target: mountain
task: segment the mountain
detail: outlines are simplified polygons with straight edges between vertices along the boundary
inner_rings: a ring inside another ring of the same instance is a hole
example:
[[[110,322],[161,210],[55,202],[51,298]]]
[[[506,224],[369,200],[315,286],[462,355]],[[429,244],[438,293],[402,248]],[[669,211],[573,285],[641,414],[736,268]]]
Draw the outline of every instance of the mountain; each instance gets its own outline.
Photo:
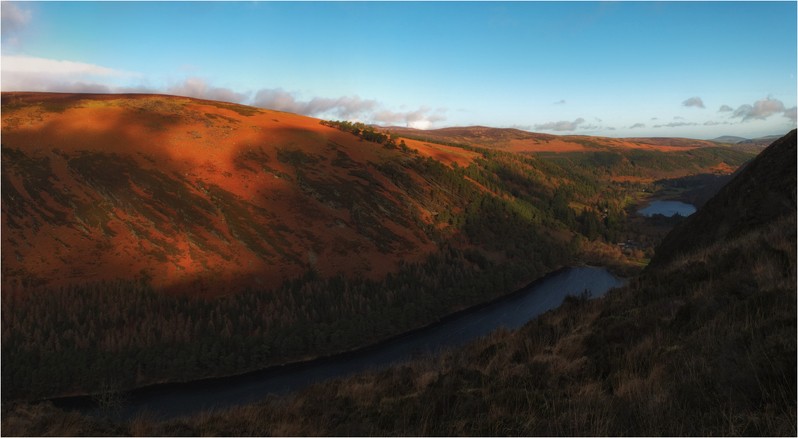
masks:
[[[710,140],[714,142],[736,145],[747,145],[765,147],[769,145],[774,141],[782,137],[782,135],[770,135],[751,139],[735,136],[723,136]]]
[[[736,136],[732,136],[726,135],[727,136],[722,136],[715,138],[710,141],[712,141],[720,143],[735,144],[747,140],[746,138]]]
[[[429,216],[431,206],[421,205],[390,180],[382,166],[388,161],[400,161],[401,153],[373,147],[354,136],[320,124],[317,119],[223,103],[156,95],[77,95],[3,94],[3,286],[13,284],[56,286],[91,280],[131,279],[145,274],[155,287],[178,291],[188,289],[229,290],[237,286],[279,284],[312,268],[321,274],[378,277],[397,269],[399,264],[417,261],[434,250],[434,243],[418,229]],[[466,166],[477,154],[444,146],[423,147],[424,153]],[[424,180],[410,169],[406,177],[412,182]]]
[[[395,214],[418,212],[421,222],[415,242],[433,241],[432,255],[417,263],[405,263],[381,280],[320,274],[312,269],[276,288],[245,289],[231,294],[162,293],[147,277],[50,288],[31,286],[15,277],[2,293],[3,429],[8,435],[192,435],[721,435],[795,435],[796,304],[795,133],[763,152],[687,222],[674,230],[654,256],[656,262],[626,286],[598,300],[575,298],[515,332],[500,331],[466,347],[384,370],[320,384],[288,397],[273,397],[255,405],[163,422],[145,416],[127,422],[85,417],[43,404],[20,403],[33,397],[101,391],[112,392],[144,384],[222,375],[353,348],[421,325],[461,306],[487,301],[562,264],[584,261],[590,251],[610,253],[614,240],[635,232],[623,213],[644,188],[630,177],[662,172],[675,175],[740,163],[748,155],[722,147],[667,152],[634,150],[568,153],[531,157],[472,146],[455,147],[407,138],[390,138],[354,124],[338,124],[253,108],[173,97],[3,94],[3,267],[18,248],[43,246],[37,257],[48,258],[57,246],[24,239],[55,239],[82,224],[91,240],[109,239],[93,257],[113,250],[114,239],[147,224],[156,238],[141,233],[142,247],[167,240],[162,230],[178,230],[168,238],[181,239],[215,229],[237,250],[255,252],[245,236],[279,219],[251,193],[252,186],[295,195],[300,203],[350,199],[388,209],[379,199],[401,199]],[[358,199],[356,186],[343,198],[325,191],[320,179],[343,191],[347,174],[364,168],[377,182]],[[371,257],[383,258],[372,223],[364,221],[362,242],[374,245]],[[303,248],[287,236],[300,235],[307,222],[285,222],[285,248]],[[268,176],[287,186],[256,186],[256,175]],[[308,220],[336,216],[316,204]],[[96,213],[83,215],[79,207],[93,199]],[[292,220],[302,220],[289,209],[278,212]],[[388,239],[385,254],[390,259],[394,240]],[[261,214],[269,220],[246,227]],[[250,240],[268,243],[268,234]]]
[[[658,179],[731,172],[753,156],[727,147],[668,147],[612,139],[538,137],[554,144],[576,145],[572,151],[516,153],[489,144],[498,132],[485,127],[484,139],[463,145],[386,133],[359,123],[324,121],[298,115],[226,103],[159,95],[105,95],[36,93],[2,93],[2,317],[3,397],[16,400],[91,393],[111,386],[119,391],[149,384],[230,375],[355,349],[431,324],[451,313],[496,299],[566,265],[599,264],[627,276],[639,271],[667,228],[634,215],[639,205],[648,201]]]
[[[451,128],[431,131],[399,130],[405,149],[373,143],[312,118],[224,103],[157,95],[83,95],[28,93],[3,93],[2,226],[2,286],[7,287],[57,287],[92,281],[146,278],[158,290],[219,295],[254,286],[276,285],[312,270],[322,276],[382,278],[405,263],[420,262],[438,249],[437,241],[455,231],[448,219],[471,201],[450,193],[430,193],[438,184],[427,174],[432,161],[445,164],[444,173],[476,165],[486,157],[481,146],[518,151],[569,151],[552,163],[567,170],[545,170],[544,162],[508,155],[496,160],[516,163],[506,177],[522,168],[535,169],[506,187],[548,204],[558,185],[585,178],[574,175],[573,165],[605,169],[589,178],[646,179],[688,175],[710,170],[728,173],[749,156],[699,147],[675,148],[596,137],[556,136],[485,127]],[[476,181],[477,174],[463,175],[468,192],[496,193],[494,176],[484,173],[485,184]],[[437,142],[415,140],[408,135],[422,133]],[[533,186],[516,186],[525,177]],[[441,144],[466,142],[466,147]],[[563,174],[553,180],[551,172]]]
[[[751,144],[759,146],[765,147],[781,137],[780,135],[768,135],[770,136],[765,136],[752,139],[748,139],[740,141],[739,144]]]
[[[416,139],[447,143],[476,145],[514,152],[550,152],[647,150],[656,151],[671,151],[677,148],[689,149],[703,147],[713,147],[718,145],[711,142],[693,139],[673,138],[611,138],[591,136],[569,135],[560,136],[530,132],[512,128],[493,128],[481,126],[457,127],[428,130],[398,127],[380,128],[385,131]]]

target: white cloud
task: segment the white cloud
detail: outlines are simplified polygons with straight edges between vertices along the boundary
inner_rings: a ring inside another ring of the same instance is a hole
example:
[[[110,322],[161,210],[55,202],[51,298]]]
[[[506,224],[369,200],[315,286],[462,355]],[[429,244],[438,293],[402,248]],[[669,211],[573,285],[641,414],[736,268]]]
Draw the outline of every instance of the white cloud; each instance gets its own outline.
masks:
[[[729,106],[724,104],[719,108],[718,112],[732,112],[733,110],[733,108]]]
[[[244,102],[247,98],[247,94],[238,93],[228,88],[216,87],[210,86],[205,80],[195,77],[185,79],[182,83],[174,84],[166,89],[166,93],[170,94],[209,100],[223,101],[227,102],[240,103]]]
[[[667,127],[671,128],[676,127],[690,126],[694,126],[698,125],[698,123],[692,122],[685,122],[679,121],[681,122],[672,122],[665,124],[655,125],[652,127],[656,128]]]
[[[257,92],[253,100],[252,104],[259,107],[314,116],[329,115],[347,119],[357,118],[377,110],[380,105],[376,100],[364,100],[357,96],[347,96],[336,98],[324,98],[316,97],[308,101],[299,100],[295,95],[280,88],[273,89],[262,89]]]
[[[78,75],[82,76],[86,75],[97,76],[131,76],[136,74],[97,65],[79,62],[64,60],[56,60],[44,58],[24,56],[2,56],[2,68],[3,72],[15,73],[36,74],[45,73],[55,75]]]
[[[793,107],[785,110],[783,115],[790,120],[795,123],[796,121],[796,111],[798,107],[795,106]]]
[[[132,85],[120,85],[121,80],[141,77],[138,73],[124,71],[94,64],[65,60],[57,60],[26,56],[2,56],[2,91],[74,92],[79,93],[161,93],[213,100],[240,103],[316,117],[337,118],[383,124],[394,124],[401,123],[407,126],[426,129],[445,119],[446,108],[433,109],[423,106],[415,110],[397,112],[386,108],[384,104],[372,99],[364,99],[357,96],[344,96],[335,98],[315,97],[309,100],[300,100],[295,95],[280,88],[262,89],[255,94],[238,92],[229,88],[214,86],[202,78],[190,77],[162,88]]]
[[[1,70],[3,91],[50,91],[73,92],[109,92],[112,90],[107,81],[138,76],[136,73],[124,71],[93,64],[64,60],[56,60],[26,56],[3,56]]]
[[[531,125],[524,125],[514,124],[507,127],[510,129],[516,129],[520,130],[529,131],[533,128],[532,127]]]
[[[5,1],[0,3],[0,33],[4,43],[18,44],[18,33],[29,23],[32,17],[31,11],[22,8],[16,3]]]
[[[437,122],[445,120],[445,109],[432,110],[426,107],[421,107],[417,110],[396,112],[385,108],[383,104],[373,99],[363,99],[358,96],[346,96],[335,98],[316,97],[306,101],[299,99],[293,94],[280,88],[274,89],[262,89],[257,92],[252,102],[254,106],[306,115],[316,117],[325,117],[367,121],[373,123],[392,125],[401,123],[406,126],[421,129],[428,129]]]
[[[742,118],[742,121],[747,121],[756,119],[763,120],[774,114],[785,113],[784,103],[769,96],[767,98],[758,100],[752,105],[744,104],[740,106],[733,112],[732,117],[735,118]]]
[[[406,126],[418,129],[428,129],[437,122],[446,120],[445,114],[445,109],[439,109],[434,111],[427,107],[422,107],[414,111],[400,112],[395,112],[387,110],[382,110],[374,113],[371,118],[374,122],[389,125],[403,122]]]
[[[690,107],[705,108],[704,104],[701,98],[696,96],[689,98],[682,102],[682,106]]]
[[[741,117],[745,118],[749,114],[750,114],[753,109],[752,105],[744,104],[740,106],[734,112],[731,117]]]
[[[552,131],[572,131],[576,130],[579,126],[584,124],[585,120],[582,118],[578,118],[572,122],[566,121],[551,122],[540,124],[535,125],[535,130]]]

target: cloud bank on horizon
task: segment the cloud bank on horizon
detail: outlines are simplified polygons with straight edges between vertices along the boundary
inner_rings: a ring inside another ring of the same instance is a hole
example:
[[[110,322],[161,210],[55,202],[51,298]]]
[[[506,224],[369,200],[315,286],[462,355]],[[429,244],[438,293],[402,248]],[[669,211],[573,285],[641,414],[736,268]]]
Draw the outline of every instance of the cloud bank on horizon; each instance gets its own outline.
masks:
[[[467,60],[466,42],[447,47],[461,56],[450,56],[443,53],[418,59],[388,58],[405,76],[387,76],[379,71],[370,76],[359,63],[361,57],[382,59],[379,52],[369,52],[353,45],[359,56],[336,58],[315,75],[306,75],[315,57],[324,57],[324,49],[307,42],[290,47],[301,55],[286,51],[267,62],[261,75],[257,70],[245,81],[235,62],[215,61],[214,54],[224,59],[224,52],[209,50],[185,58],[180,66],[162,70],[132,53],[132,48],[145,47],[145,42],[130,43],[141,30],[131,26],[129,40],[114,41],[113,34],[101,34],[113,44],[129,47],[130,57],[93,56],[103,51],[96,47],[82,51],[81,43],[94,46],[71,33],[86,8],[95,8],[97,14],[120,13],[119,8],[133,8],[133,13],[147,14],[162,8],[165,15],[190,7],[203,10],[212,7],[238,15],[241,4],[219,4],[147,5],[37,4],[2,2],[2,73],[1,90],[95,93],[161,93],[244,104],[322,118],[351,120],[388,126],[401,125],[422,129],[456,125],[486,124],[561,134],[688,136],[707,138],[729,134],[749,136],[786,132],[796,126],[795,62],[780,73],[791,79],[773,79],[774,74],[746,77],[752,91],[740,93],[731,79],[707,80],[718,73],[683,74],[683,80],[657,79],[652,71],[644,85],[629,81],[627,88],[617,86],[626,76],[622,69],[605,64],[612,71],[583,73],[560,69],[554,59],[543,57],[531,67],[519,61],[514,63],[502,58],[490,58],[510,65],[484,69]],[[324,21],[327,8],[338,14],[342,8],[369,16],[374,9],[390,8],[400,15],[411,15],[429,8],[455,8],[481,25],[479,14],[490,14],[493,8],[548,10],[555,21],[577,17],[570,9],[597,9],[598,21],[612,14],[606,25],[632,14],[657,15],[644,5],[536,5],[470,5],[376,4],[354,5],[321,4],[305,5],[303,16],[323,8],[315,19]],[[296,24],[297,5],[256,5],[246,12],[256,15],[260,6],[284,15],[287,22]],[[64,44],[32,30],[42,21],[58,24]],[[795,59],[795,22],[791,27],[792,38],[781,55]],[[172,49],[187,50],[203,43],[187,38]],[[172,33],[164,34],[164,47],[183,29],[178,21]],[[508,35],[525,34],[509,25],[492,31]],[[595,35],[588,32],[572,44],[588,44]],[[683,31],[681,21],[676,18],[668,35]],[[774,4],[754,11],[769,19]],[[142,52],[165,57],[155,45]],[[292,65],[283,76],[274,73],[283,64]],[[666,5],[680,13],[690,5]],[[246,66],[255,56],[234,59]],[[643,120],[665,120],[672,122],[644,124]],[[726,5],[702,5],[710,11]],[[434,45],[444,44],[440,40],[424,40]],[[237,26],[227,28],[235,38]],[[444,29],[450,25],[445,21],[437,23]],[[463,66],[468,66],[477,73],[467,73]],[[579,81],[597,84],[586,88]],[[657,82],[671,86],[659,90]],[[603,24],[589,31],[601,32]],[[202,66],[186,68],[195,61]],[[585,54],[584,65],[592,60]],[[415,63],[414,69],[402,66]]]

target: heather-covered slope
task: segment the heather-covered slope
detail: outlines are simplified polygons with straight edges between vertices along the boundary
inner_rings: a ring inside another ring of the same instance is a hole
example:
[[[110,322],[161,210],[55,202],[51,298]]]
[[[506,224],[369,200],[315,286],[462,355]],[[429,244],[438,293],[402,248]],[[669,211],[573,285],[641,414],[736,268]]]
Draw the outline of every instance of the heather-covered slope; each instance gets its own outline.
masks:
[[[429,207],[410,197],[379,170],[384,163],[399,160],[401,154],[368,144],[351,135],[320,125],[317,119],[235,105],[166,96],[130,95],[111,96],[7,93],[3,95],[3,285],[60,285],[97,280],[132,279],[144,274],[159,288],[221,293],[220,286],[277,285],[312,268],[324,275],[346,274],[379,277],[397,268],[399,261],[416,262],[435,247],[422,230],[429,222]],[[422,180],[410,173],[410,184]],[[457,151],[466,161],[473,155]]]

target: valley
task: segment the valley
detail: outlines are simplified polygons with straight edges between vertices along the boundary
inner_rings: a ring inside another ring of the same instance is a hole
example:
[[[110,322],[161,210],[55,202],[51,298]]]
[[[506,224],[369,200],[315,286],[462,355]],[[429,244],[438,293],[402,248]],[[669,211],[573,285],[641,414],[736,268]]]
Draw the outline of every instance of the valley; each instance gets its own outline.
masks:
[[[3,369],[4,397],[29,399],[94,392],[109,387],[121,390],[154,383],[228,375],[362,347],[433,322],[453,312],[495,299],[562,267],[596,263],[626,277],[640,270],[672,223],[639,218],[634,212],[657,190],[659,180],[731,171],[754,155],[714,144],[666,146],[598,138],[577,139],[590,147],[579,151],[565,145],[561,152],[520,153],[482,146],[484,140],[460,145],[461,136],[435,140],[380,133],[373,128],[224,103],[157,95],[92,95],[3,93],[3,354],[16,359]]]
[[[165,420],[145,414],[125,421],[61,411],[48,403],[8,407],[3,427],[29,434],[48,432],[65,435],[371,435],[714,435],[790,435],[795,431],[796,407],[790,388],[795,388],[796,344],[795,334],[796,234],[796,130],[768,147],[693,215],[679,224],[656,250],[655,261],[626,285],[597,300],[574,297],[515,331],[501,330],[463,347],[407,361],[384,370],[374,370],[313,385],[294,394],[271,397],[240,407]]]
[[[796,266],[797,209],[796,2],[295,2],[267,1],[89,2],[8,0],[0,4],[0,436],[798,436]]]

